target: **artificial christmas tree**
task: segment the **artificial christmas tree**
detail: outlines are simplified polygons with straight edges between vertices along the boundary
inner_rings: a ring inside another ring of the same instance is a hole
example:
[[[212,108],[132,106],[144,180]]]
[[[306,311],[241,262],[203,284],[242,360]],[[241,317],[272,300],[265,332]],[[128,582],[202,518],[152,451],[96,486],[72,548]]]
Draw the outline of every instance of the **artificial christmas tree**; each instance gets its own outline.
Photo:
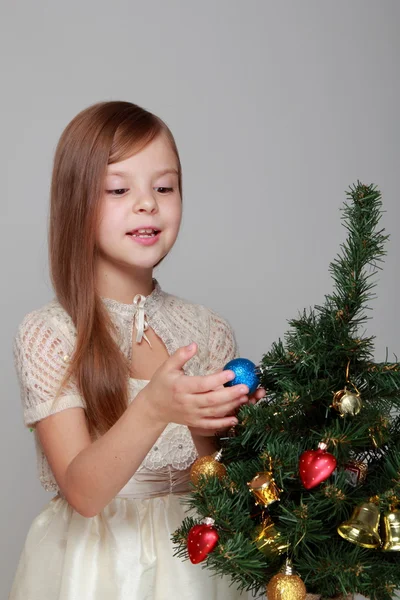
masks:
[[[173,536],[177,557],[188,558],[188,533],[205,518],[213,519],[216,543],[211,552],[205,553],[203,567],[231,576],[234,586],[261,596],[271,580],[280,582],[292,576],[281,572],[288,560],[294,575],[305,583],[308,592],[326,597],[359,593],[375,600],[389,600],[400,586],[400,374],[399,363],[373,362],[373,336],[366,336],[361,328],[367,319],[367,304],[372,298],[373,278],[385,253],[384,246],[388,236],[378,227],[382,212],[381,194],[374,186],[358,183],[347,192],[342,218],[348,235],[336,259],[329,265],[335,288],[323,303],[289,321],[290,330],[263,357],[258,367],[261,384],[267,391],[266,398],[254,405],[246,405],[239,411],[239,425],[223,440],[219,460],[227,470],[219,476],[196,469],[196,484],[186,503],[196,517],[188,516]],[[281,584],[273,589],[285,600],[285,589],[302,589],[301,585],[288,588]],[[293,597],[289,591],[286,600]]]

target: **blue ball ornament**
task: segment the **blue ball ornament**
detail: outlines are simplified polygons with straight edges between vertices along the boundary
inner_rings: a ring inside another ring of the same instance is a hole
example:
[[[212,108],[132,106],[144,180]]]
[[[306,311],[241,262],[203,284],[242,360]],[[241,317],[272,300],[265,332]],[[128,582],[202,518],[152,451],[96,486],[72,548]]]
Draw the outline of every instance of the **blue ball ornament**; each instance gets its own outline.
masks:
[[[237,358],[230,361],[225,365],[223,370],[230,370],[234,372],[236,376],[233,380],[224,384],[225,387],[229,387],[240,384],[244,384],[248,386],[249,390],[249,394],[254,394],[260,383],[257,373],[257,367],[251,360],[244,358]]]

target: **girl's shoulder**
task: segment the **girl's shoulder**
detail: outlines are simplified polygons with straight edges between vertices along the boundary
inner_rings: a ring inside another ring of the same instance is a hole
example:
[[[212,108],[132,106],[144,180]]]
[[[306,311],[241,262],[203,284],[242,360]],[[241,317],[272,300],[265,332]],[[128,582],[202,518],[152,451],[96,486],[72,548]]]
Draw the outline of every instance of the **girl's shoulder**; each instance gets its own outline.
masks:
[[[218,343],[219,340],[225,340],[229,339],[232,345],[236,345],[236,340],[234,331],[231,323],[225,315],[203,304],[197,303],[173,294],[165,293],[165,297],[164,306],[166,310],[180,321],[186,323],[188,328],[194,328],[203,332],[209,340]]]
[[[220,322],[219,323],[229,328],[232,327],[226,317],[220,313],[203,304],[194,302],[186,298],[169,293],[164,293],[164,306],[167,311],[175,312],[175,313],[191,315],[198,320],[202,320],[206,323]]]
[[[171,334],[178,338],[181,346],[195,340],[198,344],[198,352],[191,361],[199,360],[203,367],[201,371],[205,374],[212,373],[224,367],[227,362],[239,356],[238,346],[235,333],[229,320],[219,312],[203,304],[196,303],[176,295],[165,293],[163,307],[165,314],[163,320],[169,319]]]
[[[54,337],[62,338],[66,341],[73,343],[76,336],[76,331],[72,319],[56,298],[38,308],[35,309],[26,314],[18,325],[15,340],[16,345],[21,345],[28,339],[33,339],[31,338],[47,340],[49,345]]]

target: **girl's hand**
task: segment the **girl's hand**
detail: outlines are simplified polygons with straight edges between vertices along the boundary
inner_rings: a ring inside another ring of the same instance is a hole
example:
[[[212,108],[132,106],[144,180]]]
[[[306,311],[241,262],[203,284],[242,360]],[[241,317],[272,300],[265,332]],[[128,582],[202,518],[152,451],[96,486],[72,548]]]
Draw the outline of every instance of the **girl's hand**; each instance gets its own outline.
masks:
[[[159,367],[147,385],[138,395],[142,397],[143,407],[152,423],[157,423],[165,426],[170,422],[181,424],[208,432],[204,435],[214,435],[210,432],[223,430],[236,424],[235,411],[243,404],[248,402],[248,387],[244,385],[237,385],[230,387],[224,387],[224,383],[231,381],[235,378],[235,373],[227,370],[204,376],[186,376],[182,367],[197,353],[197,346],[194,342],[191,346],[180,348]]]
[[[213,430],[189,427],[193,438],[200,437],[207,437],[212,436],[218,434],[222,434],[222,436],[229,431],[230,427],[223,429],[213,431]],[[247,401],[242,404],[249,403],[253,405],[257,403],[260,399],[264,398],[266,394],[266,390],[261,387],[256,389],[256,391],[252,394],[247,396]],[[222,368],[221,370],[217,372],[222,372]]]
[[[264,388],[260,387],[261,388],[257,388],[255,392],[248,397],[249,399],[249,403],[254,405],[255,404],[260,400],[265,397],[266,393],[266,391]]]

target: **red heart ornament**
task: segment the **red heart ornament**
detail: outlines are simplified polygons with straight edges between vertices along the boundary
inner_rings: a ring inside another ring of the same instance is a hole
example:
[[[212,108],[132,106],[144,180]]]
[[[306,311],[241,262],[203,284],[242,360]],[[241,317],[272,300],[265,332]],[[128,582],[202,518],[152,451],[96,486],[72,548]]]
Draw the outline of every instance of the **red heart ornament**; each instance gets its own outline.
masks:
[[[324,443],[320,443],[317,450],[309,450],[304,452],[300,457],[299,465],[300,477],[305,488],[310,489],[318,485],[329,477],[335,469],[337,464],[336,458],[331,454],[326,451],[327,445]]]
[[[216,528],[211,525],[205,524],[199,524],[192,527],[189,532],[187,545],[190,559],[193,564],[201,563],[215,547],[218,542],[219,536]]]

